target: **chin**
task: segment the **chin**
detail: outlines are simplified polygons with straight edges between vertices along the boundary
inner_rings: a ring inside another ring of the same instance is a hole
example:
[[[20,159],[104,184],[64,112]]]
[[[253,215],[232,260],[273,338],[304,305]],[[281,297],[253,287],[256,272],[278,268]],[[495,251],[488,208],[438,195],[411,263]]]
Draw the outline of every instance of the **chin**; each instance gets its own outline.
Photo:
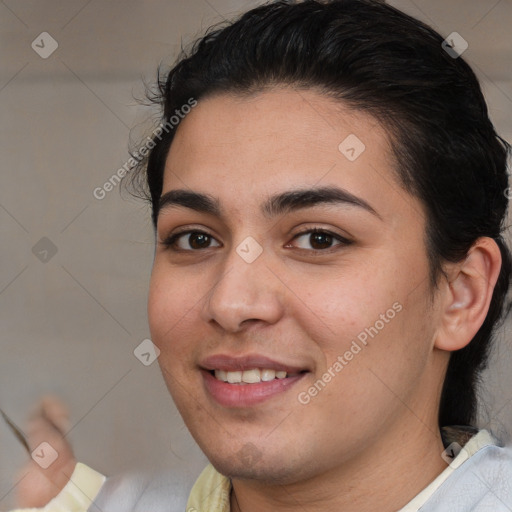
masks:
[[[289,457],[285,457],[272,453],[249,442],[237,451],[228,455],[227,453],[206,453],[209,460],[218,472],[228,477],[235,479],[245,479],[257,481],[273,485],[281,485],[292,484],[305,478],[309,475],[302,474],[307,464],[300,464],[296,461],[292,461]]]
[[[271,462],[267,463],[263,462],[250,466],[244,464],[239,461],[235,461],[231,459],[220,458],[218,459],[211,459],[210,461],[217,471],[226,476],[235,479],[244,479],[256,481],[263,483],[280,484],[289,483],[290,473],[290,469],[282,467],[276,468]],[[294,475],[296,480],[297,475]]]

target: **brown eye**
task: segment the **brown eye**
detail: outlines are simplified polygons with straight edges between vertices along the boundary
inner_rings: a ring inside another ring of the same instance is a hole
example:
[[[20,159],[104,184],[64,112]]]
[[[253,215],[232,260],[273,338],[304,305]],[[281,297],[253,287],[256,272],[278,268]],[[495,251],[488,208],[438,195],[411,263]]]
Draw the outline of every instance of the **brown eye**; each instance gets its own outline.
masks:
[[[208,246],[210,241],[210,237],[209,236],[202,233],[191,233],[188,242],[191,248],[196,249],[200,249],[204,248]]]
[[[310,242],[313,248],[318,249],[322,249],[329,248],[333,241],[333,237],[326,233],[312,233],[308,236],[310,236]]]
[[[213,237],[206,233],[201,231],[187,231],[175,234],[171,236],[163,242],[165,246],[173,250],[189,251],[191,252],[212,247],[211,242],[216,241]],[[217,246],[221,246],[217,242]]]
[[[339,246],[345,246],[350,244],[350,241],[338,235],[325,230],[316,228],[298,234],[293,238],[298,240],[303,239],[297,246],[301,249],[320,251],[330,249]],[[339,242],[335,244],[334,242]]]

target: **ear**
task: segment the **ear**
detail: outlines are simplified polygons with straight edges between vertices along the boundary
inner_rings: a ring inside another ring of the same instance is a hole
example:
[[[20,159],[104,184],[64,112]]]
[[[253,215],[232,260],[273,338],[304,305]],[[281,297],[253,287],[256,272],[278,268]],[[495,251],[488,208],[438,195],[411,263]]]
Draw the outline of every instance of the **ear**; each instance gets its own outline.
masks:
[[[481,237],[473,245],[464,261],[454,264],[450,264],[447,270],[448,280],[442,283],[440,322],[434,347],[447,351],[454,351],[465,347],[473,338],[485,320],[500,271],[502,261],[499,247],[493,239],[486,237]]]

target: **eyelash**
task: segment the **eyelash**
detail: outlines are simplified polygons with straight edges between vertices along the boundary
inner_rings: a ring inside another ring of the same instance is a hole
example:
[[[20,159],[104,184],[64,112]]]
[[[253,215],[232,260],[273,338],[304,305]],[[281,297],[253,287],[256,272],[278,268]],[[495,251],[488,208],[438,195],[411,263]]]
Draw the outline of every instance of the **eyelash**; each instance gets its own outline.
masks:
[[[323,254],[330,253],[338,247],[341,246],[341,247],[351,245],[353,242],[333,232],[322,228],[315,227],[300,232],[294,235],[292,241],[304,235],[317,233],[327,235],[341,243],[325,249],[307,249],[299,248],[299,250],[306,251],[312,253]],[[201,230],[186,230],[172,235],[161,242],[165,247],[165,248],[174,252],[198,252],[204,249],[176,249],[176,243],[179,238],[185,235],[196,234],[204,235],[209,238],[213,239],[215,238],[208,233]],[[211,247],[206,247],[205,249],[209,249]]]

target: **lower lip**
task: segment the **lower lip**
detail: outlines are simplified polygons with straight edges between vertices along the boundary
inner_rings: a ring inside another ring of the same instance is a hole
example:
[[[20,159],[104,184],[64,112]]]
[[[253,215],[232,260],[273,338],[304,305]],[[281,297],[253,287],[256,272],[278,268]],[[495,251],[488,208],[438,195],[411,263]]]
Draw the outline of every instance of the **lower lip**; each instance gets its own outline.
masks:
[[[232,384],[219,380],[206,370],[202,370],[203,377],[206,388],[209,393],[221,406],[234,408],[247,407],[259,404],[269,399],[286,391],[305,376],[305,373],[295,376],[282,379],[274,379],[270,381],[250,384]]]

